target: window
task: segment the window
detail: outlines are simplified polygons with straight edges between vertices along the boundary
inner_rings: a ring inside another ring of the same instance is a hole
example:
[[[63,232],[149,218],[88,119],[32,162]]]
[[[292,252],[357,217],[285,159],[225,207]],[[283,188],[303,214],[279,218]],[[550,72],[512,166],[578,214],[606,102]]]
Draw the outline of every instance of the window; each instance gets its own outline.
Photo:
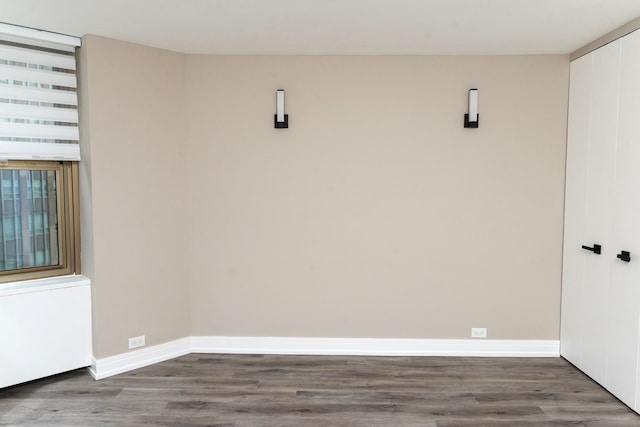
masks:
[[[77,162],[80,158],[79,142],[75,48],[80,45],[80,40],[73,37],[0,23],[0,283],[20,280],[79,273],[78,169]]]
[[[22,162],[16,161],[0,167],[0,282],[20,280],[75,273],[79,268],[78,221],[77,164],[72,162]]]

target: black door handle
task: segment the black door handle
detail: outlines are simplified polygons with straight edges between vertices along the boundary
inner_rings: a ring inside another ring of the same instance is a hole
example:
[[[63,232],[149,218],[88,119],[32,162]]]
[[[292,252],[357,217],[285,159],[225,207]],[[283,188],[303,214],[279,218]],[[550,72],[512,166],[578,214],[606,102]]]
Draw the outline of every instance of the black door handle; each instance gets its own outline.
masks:
[[[621,251],[621,253],[617,255],[617,259],[618,258],[622,261],[626,262],[630,262],[631,259],[629,251]]]
[[[582,249],[585,249],[591,251],[596,254],[601,254],[601,245],[597,244],[594,244],[593,247],[589,247],[585,245],[582,245]]]

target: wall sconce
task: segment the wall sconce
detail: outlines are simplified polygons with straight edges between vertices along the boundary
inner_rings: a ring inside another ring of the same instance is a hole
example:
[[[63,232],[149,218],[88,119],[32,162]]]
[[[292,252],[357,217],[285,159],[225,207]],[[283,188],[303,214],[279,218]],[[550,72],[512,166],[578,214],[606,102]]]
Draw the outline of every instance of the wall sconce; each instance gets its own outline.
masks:
[[[288,128],[288,114],[285,114],[285,95],[284,89],[278,89],[276,92],[276,113],[274,116],[274,128]]]
[[[464,128],[479,128],[478,99],[478,89],[474,88],[469,90],[468,101],[468,113],[464,115]]]

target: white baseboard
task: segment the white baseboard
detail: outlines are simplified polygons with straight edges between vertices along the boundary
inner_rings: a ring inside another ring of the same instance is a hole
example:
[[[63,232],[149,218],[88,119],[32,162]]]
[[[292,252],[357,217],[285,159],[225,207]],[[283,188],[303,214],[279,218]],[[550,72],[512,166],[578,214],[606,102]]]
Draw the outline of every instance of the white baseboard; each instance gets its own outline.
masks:
[[[466,339],[456,340],[421,339],[363,339],[317,338],[265,338],[243,337],[191,337],[191,349],[195,353],[269,354],[311,355],[398,356],[460,356],[483,357],[559,357],[559,341],[505,340]]]
[[[92,364],[89,370],[94,379],[98,380],[115,375],[164,361],[191,353],[191,342],[190,338],[183,338],[166,343],[105,358],[99,359],[92,358]]]
[[[213,337],[201,336],[180,339],[175,341],[98,360],[94,359],[90,371],[94,379],[100,379],[191,353],[253,354],[314,355],[392,356],[441,356],[474,357],[559,357],[559,340],[497,340],[475,339],[446,340],[432,339],[376,339],[308,338],[248,337]]]

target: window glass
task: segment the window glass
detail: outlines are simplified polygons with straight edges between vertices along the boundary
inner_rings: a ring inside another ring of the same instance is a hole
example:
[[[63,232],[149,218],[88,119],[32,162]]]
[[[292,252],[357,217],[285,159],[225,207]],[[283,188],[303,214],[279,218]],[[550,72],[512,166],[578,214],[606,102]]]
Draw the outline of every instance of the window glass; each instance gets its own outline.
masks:
[[[58,212],[58,203],[56,185],[56,171],[50,170],[31,170],[5,169],[0,172],[0,197],[2,201],[0,208],[0,214],[3,220],[0,226],[0,271],[14,270],[27,268],[55,266],[59,265]]]

